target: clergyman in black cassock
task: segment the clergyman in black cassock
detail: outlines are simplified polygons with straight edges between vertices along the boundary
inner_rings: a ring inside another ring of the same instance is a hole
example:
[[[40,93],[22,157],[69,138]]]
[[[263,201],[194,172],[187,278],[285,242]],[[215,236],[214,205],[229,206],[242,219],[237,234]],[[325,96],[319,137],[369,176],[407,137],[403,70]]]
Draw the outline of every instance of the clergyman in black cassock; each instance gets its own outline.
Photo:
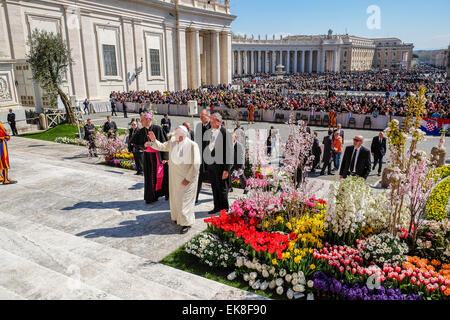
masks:
[[[160,190],[156,190],[157,180],[157,169],[158,163],[157,154],[160,162],[168,160],[168,156],[167,152],[157,152],[144,152],[143,162],[144,166],[144,199],[148,205],[149,204],[157,201],[159,197],[164,196],[168,197],[168,170],[164,170],[164,175],[167,179],[163,179],[162,187]],[[150,141],[148,136],[148,132],[151,131],[155,134],[156,139],[161,142],[167,142],[167,136],[159,125],[151,125],[151,121],[147,121],[144,114],[141,118],[142,128],[132,137],[131,142],[135,147],[142,150],[146,150],[145,143]]]

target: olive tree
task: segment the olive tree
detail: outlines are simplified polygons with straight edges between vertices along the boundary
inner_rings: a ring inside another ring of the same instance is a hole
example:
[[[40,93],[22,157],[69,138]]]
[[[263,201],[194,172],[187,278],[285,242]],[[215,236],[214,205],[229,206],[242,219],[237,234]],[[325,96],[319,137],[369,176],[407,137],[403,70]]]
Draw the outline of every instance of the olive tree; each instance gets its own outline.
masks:
[[[65,107],[66,113],[66,122],[72,124],[76,124],[75,116],[70,104],[69,98],[61,88],[63,77],[68,67],[73,61],[70,56],[70,52],[65,43],[60,33],[56,34],[52,32],[42,31],[35,29],[32,34],[28,42],[30,50],[27,56],[27,62],[30,64],[34,80],[38,82],[41,87],[45,90],[48,95],[51,104],[56,106],[57,100],[57,96],[59,95]]]

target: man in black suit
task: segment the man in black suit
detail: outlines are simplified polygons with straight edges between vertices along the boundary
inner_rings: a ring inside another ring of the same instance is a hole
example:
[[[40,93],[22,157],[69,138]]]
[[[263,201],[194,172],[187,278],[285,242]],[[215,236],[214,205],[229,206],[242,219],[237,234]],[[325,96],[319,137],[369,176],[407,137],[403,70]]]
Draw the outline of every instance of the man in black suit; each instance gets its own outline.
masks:
[[[113,115],[117,116],[116,109],[116,103],[114,99],[112,97],[110,101],[111,103],[111,111],[112,109],[111,115]]]
[[[228,179],[233,163],[233,151],[232,138],[226,129],[222,127],[222,116],[218,113],[211,114],[211,124],[209,144],[207,146],[205,150],[204,158],[213,193],[214,205],[214,209],[207,213],[212,214],[218,213],[223,209],[228,210],[229,208],[228,198],[229,186],[229,179]]]
[[[103,130],[106,134],[107,132],[108,138],[110,138],[115,137],[117,130],[117,126],[115,122],[111,120],[111,116],[107,116],[107,122],[104,123]]]
[[[123,108],[124,118],[128,118],[127,115],[127,108],[125,100],[122,104]]]
[[[87,119],[87,123],[84,127],[84,139],[88,142],[89,156],[92,157],[98,157],[97,152],[96,154],[95,137],[95,127],[92,123],[91,119]]]
[[[9,114],[7,116],[7,121],[9,124],[11,128],[12,133],[14,136],[18,135],[18,131],[17,131],[15,118],[16,118],[15,114],[12,109],[9,109]]]
[[[340,179],[345,178],[350,175],[357,176],[367,179],[368,176],[371,170],[370,150],[362,146],[363,142],[363,136],[355,136],[353,140],[353,146],[348,146],[346,147],[343,159],[340,170]]]
[[[378,137],[374,137],[372,141],[371,148],[371,153],[374,158],[373,166],[372,170],[375,170],[377,163],[379,163],[378,174],[379,177],[381,175],[383,158],[385,156],[387,147],[386,146],[386,138],[382,135],[384,135],[383,131],[381,131]]]
[[[245,189],[244,194],[248,193],[246,189],[245,191],[246,185],[246,178],[244,173],[245,163],[245,150],[243,145],[238,141],[237,142],[237,137],[236,133],[233,133],[232,137],[233,147],[233,155],[234,153],[233,165],[230,172],[229,179],[230,188],[230,192],[233,192],[231,181],[232,172],[237,171],[239,176],[240,186]]]
[[[136,120],[133,120],[131,124],[131,128],[129,129],[128,144],[128,151],[133,153],[135,161],[135,163],[137,171],[136,175],[140,175],[143,176],[143,160],[144,152],[143,150],[138,148],[133,142],[133,138],[137,133],[139,131],[138,127],[137,122]]]
[[[332,146],[333,140],[332,138],[333,132],[332,130],[328,130],[328,135],[324,137],[323,142],[324,146],[323,157],[323,166],[320,175],[324,175],[325,173],[325,169],[328,168],[328,175],[335,175],[331,172],[331,168],[333,153]]]
[[[165,114],[163,118],[161,120],[161,125],[163,129],[166,133],[167,135],[170,132],[171,128],[171,121],[168,116],[168,114]]]
[[[320,162],[321,154],[320,142],[318,138],[318,135],[316,131],[314,131],[313,134],[314,139],[312,149],[312,153],[314,156],[314,158],[311,171],[313,173],[315,173],[315,170]]]
[[[197,192],[196,203],[198,203],[198,199],[199,195],[202,185],[203,181],[207,178],[207,172],[206,165],[204,159],[204,151],[208,144],[209,140],[208,134],[210,134],[211,125],[210,120],[210,114],[209,110],[203,109],[200,114],[200,118],[201,122],[197,124],[194,132],[195,136],[195,141],[198,145],[200,150],[202,162],[199,175]]]

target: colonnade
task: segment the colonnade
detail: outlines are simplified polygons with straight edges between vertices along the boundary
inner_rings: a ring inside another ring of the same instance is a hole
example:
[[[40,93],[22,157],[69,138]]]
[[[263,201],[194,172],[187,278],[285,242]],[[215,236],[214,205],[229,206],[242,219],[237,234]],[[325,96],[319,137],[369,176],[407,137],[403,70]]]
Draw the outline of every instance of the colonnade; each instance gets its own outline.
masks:
[[[275,50],[233,50],[232,57],[233,74],[237,75],[261,73],[275,73],[276,67],[280,64],[284,66],[284,72],[290,73],[333,72],[340,72],[340,61],[339,50],[314,49],[300,50],[295,50],[277,49]]]

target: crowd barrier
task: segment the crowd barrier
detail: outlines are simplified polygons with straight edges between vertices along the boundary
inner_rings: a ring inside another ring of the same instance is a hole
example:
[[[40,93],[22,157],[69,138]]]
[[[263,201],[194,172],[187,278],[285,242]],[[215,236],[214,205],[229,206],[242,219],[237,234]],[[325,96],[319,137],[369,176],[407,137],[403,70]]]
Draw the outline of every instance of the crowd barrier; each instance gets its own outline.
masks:
[[[404,117],[396,116],[390,116],[380,115],[376,117],[369,115],[342,113],[338,113],[336,119],[337,123],[341,123],[342,126],[346,128],[365,129],[384,130],[392,119],[396,119],[401,123],[405,121]],[[255,111],[255,121],[273,122],[284,123],[288,121],[291,113],[291,110],[265,110],[259,109]],[[328,113],[324,112],[317,112],[311,115],[310,111],[295,111],[295,120],[303,120],[307,121],[308,125],[323,126],[328,126]],[[171,116],[188,116],[188,105],[164,104],[152,104],[152,109],[158,114],[168,114]],[[222,113],[225,119],[233,120],[237,118],[244,121],[248,119],[248,110],[244,108],[233,109],[224,107],[218,107],[214,109]],[[93,102],[92,107],[95,112],[111,112],[111,107],[110,102]],[[148,108],[150,103],[138,103],[126,102],[127,112],[136,114],[141,106]],[[123,112],[123,107],[122,103],[116,103],[116,112]],[[82,111],[85,106],[80,105]],[[199,112],[201,111],[201,107],[199,107]]]

